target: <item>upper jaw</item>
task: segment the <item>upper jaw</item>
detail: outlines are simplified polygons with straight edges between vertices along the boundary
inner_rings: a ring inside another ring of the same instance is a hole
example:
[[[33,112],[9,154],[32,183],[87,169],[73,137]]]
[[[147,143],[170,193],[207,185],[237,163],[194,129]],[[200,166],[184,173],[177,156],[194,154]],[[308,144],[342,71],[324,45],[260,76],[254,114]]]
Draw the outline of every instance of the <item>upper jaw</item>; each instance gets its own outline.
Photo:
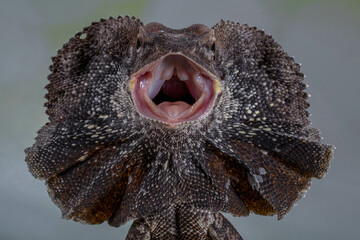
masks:
[[[202,119],[210,113],[213,107],[216,97],[220,90],[220,83],[217,77],[209,71],[188,57],[178,52],[176,53],[170,53],[163,56],[151,63],[143,67],[131,76],[130,85],[129,85],[132,97],[136,108],[142,116],[150,119],[160,121],[171,127],[175,127],[185,122],[190,122]]]

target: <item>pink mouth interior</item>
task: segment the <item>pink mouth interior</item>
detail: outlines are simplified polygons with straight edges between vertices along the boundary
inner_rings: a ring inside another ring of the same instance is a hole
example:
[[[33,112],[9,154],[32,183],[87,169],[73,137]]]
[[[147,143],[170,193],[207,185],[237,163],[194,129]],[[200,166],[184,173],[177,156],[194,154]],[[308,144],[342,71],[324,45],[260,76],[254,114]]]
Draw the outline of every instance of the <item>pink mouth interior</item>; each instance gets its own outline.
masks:
[[[197,120],[206,115],[212,107],[216,96],[216,81],[213,75],[189,59],[181,55],[173,54],[165,57],[146,66],[131,77],[133,86],[132,93],[135,105],[141,114],[151,119],[159,120],[171,124]]]

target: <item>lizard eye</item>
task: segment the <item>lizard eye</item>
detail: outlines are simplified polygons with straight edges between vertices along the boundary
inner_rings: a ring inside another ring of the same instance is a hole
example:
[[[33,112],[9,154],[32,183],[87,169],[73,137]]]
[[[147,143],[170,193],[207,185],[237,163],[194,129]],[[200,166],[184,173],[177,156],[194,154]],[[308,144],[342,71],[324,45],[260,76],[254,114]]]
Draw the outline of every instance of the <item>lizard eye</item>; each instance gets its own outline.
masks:
[[[141,46],[142,45],[140,39],[137,39],[136,48],[137,49],[139,49]]]
[[[211,46],[211,51],[214,52],[215,52],[215,44],[214,42]]]

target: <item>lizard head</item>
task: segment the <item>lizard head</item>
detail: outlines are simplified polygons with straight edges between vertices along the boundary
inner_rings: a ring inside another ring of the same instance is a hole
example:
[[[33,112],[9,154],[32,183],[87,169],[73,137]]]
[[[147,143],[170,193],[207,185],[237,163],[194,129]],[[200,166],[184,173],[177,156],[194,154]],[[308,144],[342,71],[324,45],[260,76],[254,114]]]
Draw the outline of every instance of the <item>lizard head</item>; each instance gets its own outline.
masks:
[[[174,127],[185,122],[195,121],[206,117],[212,109],[220,89],[220,85],[213,66],[213,61],[215,54],[215,39],[213,30],[203,25],[197,24],[184,29],[175,30],[158,23],[150,23],[139,29],[139,33],[135,43],[138,56],[135,65],[135,70],[131,77],[129,86],[135,107],[141,115],[147,118],[165,123],[167,125]]]

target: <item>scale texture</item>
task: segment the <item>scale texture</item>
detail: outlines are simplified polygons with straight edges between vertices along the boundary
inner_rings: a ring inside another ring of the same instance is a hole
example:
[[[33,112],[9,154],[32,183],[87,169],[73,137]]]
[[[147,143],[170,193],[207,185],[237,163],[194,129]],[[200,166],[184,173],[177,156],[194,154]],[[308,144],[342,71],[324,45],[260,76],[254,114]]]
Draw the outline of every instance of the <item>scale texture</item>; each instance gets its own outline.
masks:
[[[221,21],[211,28],[201,25],[195,25],[179,30],[171,29],[157,23],[144,24],[135,18],[119,17],[94,23],[77,34],[59,50],[50,68],[46,108],[50,120],[39,131],[34,145],[26,150],[26,162],[34,177],[45,180],[50,197],[61,210],[64,218],[90,224],[99,224],[106,221],[113,226],[119,226],[130,220],[135,220],[126,239],[241,239],[239,234],[220,212],[230,213],[235,216],[246,216],[250,213],[283,217],[310,187],[312,177],[321,178],[326,172],[333,154],[333,146],[321,143],[318,130],[310,127],[306,89],[299,65],[268,35],[254,27],[237,23]],[[174,128],[169,128],[164,123],[143,117],[134,105],[129,86],[131,75],[146,65],[171,52],[180,52],[219,78],[220,89],[213,107],[206,117],[195,121],[183,123]]]

